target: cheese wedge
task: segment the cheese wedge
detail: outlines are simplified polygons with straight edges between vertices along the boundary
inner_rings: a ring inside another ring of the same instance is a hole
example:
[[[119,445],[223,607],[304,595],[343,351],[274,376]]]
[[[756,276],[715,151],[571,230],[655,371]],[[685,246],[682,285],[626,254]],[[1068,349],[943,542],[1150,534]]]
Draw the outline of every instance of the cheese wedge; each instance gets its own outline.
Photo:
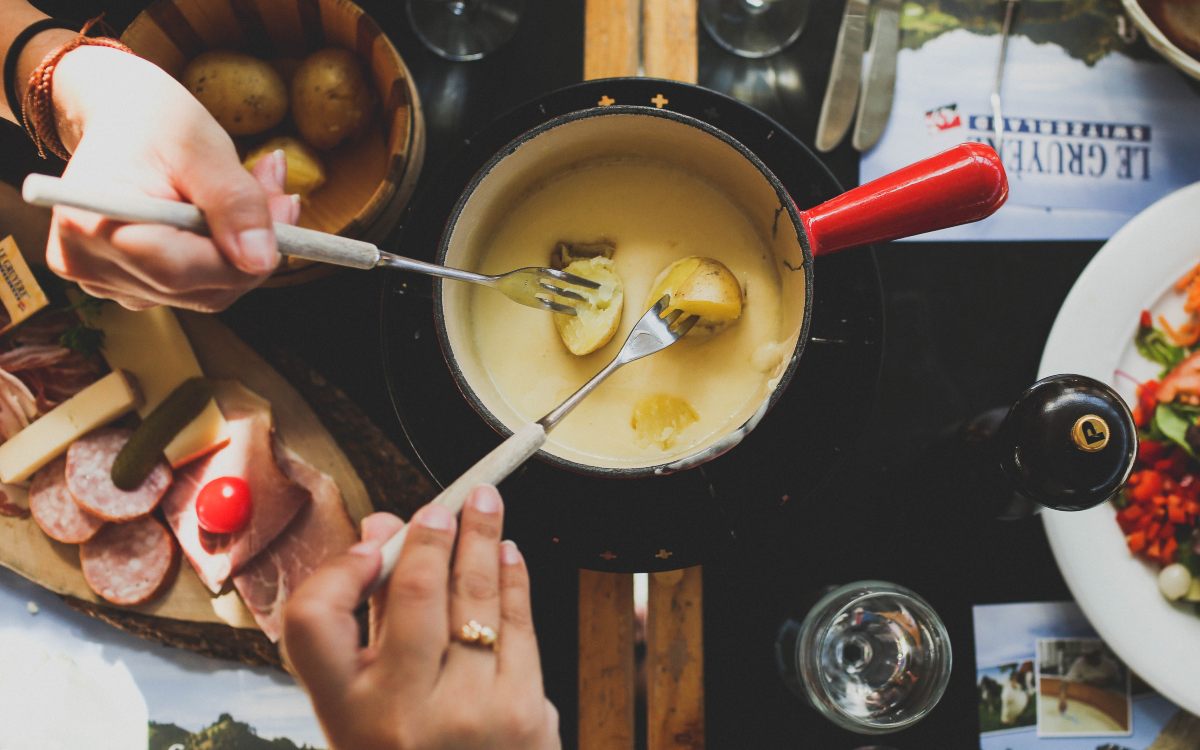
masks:
[[[125,370],[135,377],[143,392],[143,402],[137,411],[144,418],[186,379],[204,375],[186,336],[171,310],[164,306],[141,311],[132,311],[108,302],[95,315],[88,318],[88,323],[101,329],[105,333],[102,353],[111,368]],[[203,411],[168,444],[163,453],[172,467],[178,467],[204,455],[228,442],[226,423],[216,403],[212,400]]]
[[[70,444],[87,433],[137,408],[140,402],[138,388],[124,372],[116,370],[87,387],[23,429],[0,446],[0,482],[9,483],[25,481],[40,468],[66,451]]]

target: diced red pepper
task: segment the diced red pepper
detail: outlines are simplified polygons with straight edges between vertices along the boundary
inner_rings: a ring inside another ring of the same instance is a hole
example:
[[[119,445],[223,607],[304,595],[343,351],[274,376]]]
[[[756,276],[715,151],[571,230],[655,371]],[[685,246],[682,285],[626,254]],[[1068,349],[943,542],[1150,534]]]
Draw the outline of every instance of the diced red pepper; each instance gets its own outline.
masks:
[[[1166,565],[1174,562],[1178,547],[1178,543],[1176,539],[1170,538],[1164,545],[1161,551],[1160,559],[1163,564]]]
[[[1139,502],[1147,502],[1161,491],[1163,482],[1163,476],[1157,472],[1143,471],[1141,479],[1135,487],[1131,490],[1130,494],[1133,499]]]
[[[1128,547],[1132,553],[1136,554],[1143,551],[1146,546],[1146,537],[1144,533],[1140,531],[1136,531],[1126,536]]]
[[[1144,463],[1151,463],[1162,457],[1166,450],[1166,446],[1160,442],[1151,440],[1143,440],[1139,442],[1137,461]]]
[[[1143,310],[1140,315],[1139,323],[1141,328],[1147,328],[1152,327],[1153,323],[1152,320],[1152,316],[1149,310]]]

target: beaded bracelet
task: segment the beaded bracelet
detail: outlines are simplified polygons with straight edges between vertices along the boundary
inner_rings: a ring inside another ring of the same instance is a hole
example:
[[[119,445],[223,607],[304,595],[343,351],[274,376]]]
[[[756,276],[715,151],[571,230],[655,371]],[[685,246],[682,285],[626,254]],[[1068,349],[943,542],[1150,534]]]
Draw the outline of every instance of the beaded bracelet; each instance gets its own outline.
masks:
[[[87,31],[100,19],[96,18],[84,24],[77,37],[47,54],[31,74],[22,104],[21,113],[22,122],[27,133],[34,142],[40,156],[45,159],[47,150],[64,160],[71,158],[58,133],[52,94],[52,80],[56,66],[67,53],[81,46],[104,46],[133,54],[132,50],[118,40],[106,37],[91,38],[86,36]]]

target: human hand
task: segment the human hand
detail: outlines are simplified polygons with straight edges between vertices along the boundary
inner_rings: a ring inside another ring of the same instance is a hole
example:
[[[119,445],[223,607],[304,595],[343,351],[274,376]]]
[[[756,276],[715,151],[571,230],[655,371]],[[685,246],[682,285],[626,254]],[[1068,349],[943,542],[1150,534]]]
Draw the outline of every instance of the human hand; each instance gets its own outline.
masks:
[[[209,238],[166,226],[119,223],[89,212],[61,208],[55,209],[47,249],[47,264],[56,274],[76,282],[90,295],[110,298],[133,310],[161,304],[209,312],[223,309],[270,274],[280,262],[271,221],[294,223],[299,215],[299,199],[282,194],[286,164],[281,154],[261,161],[253,176],[242,167],[231,139],[204,108],[185,88],[157,66],[130,54],[102,47],[82,46],[64,56],[54,72],[53,93],[60,136],[72,155],[63,178],[194,204],[204,211],[212,232]]]
[[[557,711],[545,697],[530,607],[528,574],[519,550],[510,542],[500,543],[503,509],[498,491],[488,486],[476,488],[464,508],[456,550],[454,514],[441,506],[427,505],[414,515],[402,553],[389,581],[372,596],[369,643],[361,649],[354,609],[381,569],[380,546],[404,524],[394,516],[377,513],[362,520],[363,540],[346,554],[329,561],[303,583],[284,608],[284,646],[287,657],[307,690],[332,748],[343,750],[552,750],[560,747]],[[451,631],[472,620],[495,628],[499,635],[495,650],[451,640]]]

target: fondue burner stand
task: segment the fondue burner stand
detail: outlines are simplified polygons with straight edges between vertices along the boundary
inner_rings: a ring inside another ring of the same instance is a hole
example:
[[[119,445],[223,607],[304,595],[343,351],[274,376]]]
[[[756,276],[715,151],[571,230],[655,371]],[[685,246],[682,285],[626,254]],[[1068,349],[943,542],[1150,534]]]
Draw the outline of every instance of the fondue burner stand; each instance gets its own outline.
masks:
[[[506,534],[525,549],[559,557],[577,567],[614,572],[659,571],[687,567],[710,560],[733,544],[757,544],[755,529],[765,529],[790,504],[819,503],[822,483],[844,456],[853,450],[873,407],[882,357],[883,306],[874,251],[866,246],[815,260],[811,334],[792,382],[763,422],[732,452],[694,469],[669,476],[640,479],[605,479],[579,475],[533,459],[503,483],[507,515]],[[667,108],[708,122],[732,135],[762,159],[804,210],[844,191],[818,158],[774,120],[735,99],[700,87],[652,78],[596,80],[560,90],[513,110],[459,145],[450,161],[426,183],[409,206],[399,247],[411,257],[432,260],[453,205],[474,174],[499,150],[522,133],[557,115],[612,103]],[[445,486],[502,441],[459,393],[435,333],[431,282],[427,278],[392,272],[384,285],[381,309],[382,350],[389,394],[413,453],[438,484]]]

